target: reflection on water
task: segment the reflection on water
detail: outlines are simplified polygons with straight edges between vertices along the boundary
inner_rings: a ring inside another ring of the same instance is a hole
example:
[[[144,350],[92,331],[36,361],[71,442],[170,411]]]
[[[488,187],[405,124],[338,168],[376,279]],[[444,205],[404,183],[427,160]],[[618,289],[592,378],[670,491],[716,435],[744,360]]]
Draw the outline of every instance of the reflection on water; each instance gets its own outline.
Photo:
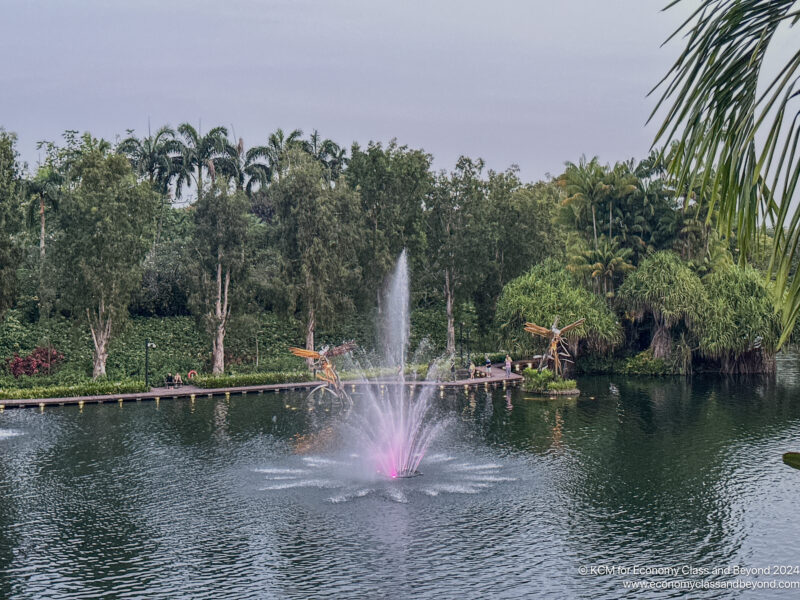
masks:
[[[579,566],[620,565],[764,566],[794,558],[800,528],[796,521],[800,476],[780,462],[781,452],[800,449],[800,371],[795,358],[783,359],[777,379],[588,378],[579,382],[583,392],[579,399],[532,400],[519,390],[463,391],[438,399],[450,425],[420,466],[422,476],[395,482],[350,468],[352,455],[336,450],[296,452],[296,439],[313,432],[299,395],[279,394],[118,405],[4,411],[0,417],[0,598],[301,598],[312,597],[361,598],[540,597],[617,598],[624,595],[618,575],[580,576]],[[675,591],[672,597],[742,597],[733,591]],[[795,597],[796,591],[772,591],[770,597]]]

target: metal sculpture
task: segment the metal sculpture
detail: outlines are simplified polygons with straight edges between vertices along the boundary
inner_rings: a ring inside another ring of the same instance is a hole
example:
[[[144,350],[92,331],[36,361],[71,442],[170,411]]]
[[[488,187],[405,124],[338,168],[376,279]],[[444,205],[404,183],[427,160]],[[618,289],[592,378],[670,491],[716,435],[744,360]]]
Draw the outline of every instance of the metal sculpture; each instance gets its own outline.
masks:
[[[557,329],[558,317],[556,317],[550,329],[528,322],[525,326],[525,331],[548,340],[547,350],[542,356],[538,368],[541,372],[546,363],[552,361],[553,365],[552,369],[555,377],[562,377],[563,373],[562,361],[572,363],[568,349],[562,336],[569,331],[583,324],[586,319],[581,319],[561,329]]]
[[[315,372],[316,378],[324,382],[312,391],[309,396],[320,390],[325,390],[333,394],[345,404],[350,405],[350,398],[344,388],[334,366],[329,359],[349,353],[356,348],[356,344],[352,342],[348,342],[332,348],[325,346],[319,352],[312,350],[294,347],[289,348],[290,352],[298,357],[311,360],[311,365]]]

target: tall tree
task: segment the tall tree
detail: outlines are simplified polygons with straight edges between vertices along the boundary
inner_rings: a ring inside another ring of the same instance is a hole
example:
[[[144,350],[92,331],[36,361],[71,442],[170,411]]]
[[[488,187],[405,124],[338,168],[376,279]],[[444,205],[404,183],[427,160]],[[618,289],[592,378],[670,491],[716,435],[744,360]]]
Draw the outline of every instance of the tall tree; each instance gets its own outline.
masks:
[[[267,145],[268,151],[268,161],[273,178],[280,180],[286,173],[291,165],[291,158],[299,156],[298,152],[292,152],[295,150],[303,149],[304,145],[302,139],[303,132],[299,129],[295,129],[287,134],[280,128],[269,136]]]
[[[17,280],[17,268],[21,255],[20,250],[15,238],[20,229],[19,207],[22,184],[18,155],[15,147],[16,143],[16,136],[0,128],[0,316],[12,305],[16,296]]]
[[[797,151],[800,131],[796,102],[800,80],[800,53],[797,49],[797,36],[792,37],[796,49],[774,70],[765,68],[765,62],[779,42],[775,35],[782,29],[798,23],[798,0],[701,0],[700,4],[672,37],[685,34],[686,46],[660,85],[662,96],[651,117],[666,109],[666,117],[656,137],[657,142],[677,140],[678,151],[674,153],[670,166],[680,185],[699,179],[713,179],[712,208],[719,208],[721,232],[729,236],[735,228],[742,257],[748,256],[758,234],[768,223],[775,229],[770,274],[775,277],[783,314],[783,343],[788,338],[800,313],[800,275],[795,267],[800,250],[800,214],[796,201],[797,184],[800,179],[800,155]]]
[[[337,314],[353,307],[352,293],[361,277],[357,256],[362,225],[358,196],[342,178],[333,188],[328,184],[322,166],[301,151],[290,150],[288,158],[293,168],[269,187],[269,199],[275,210],[269,228],[269,244],[278,251],[280,267],[276,283],[283,290],[289,311],[298,314],[304,325],[307,349],[314,349],[315,333],[319,325],[329,321]]]
[[[271,170],[269,166],[264,160],[269,158],[269,148],[265,146],[256,146],[246,150],[243,139],[239,138],[238,143],[226,142],[222,157],[217,160],[220,172],[233,181],[237,190],[246,192],[249,197],[254,190],[263,189],[268,185],[271,179]]]
[[[432,272],[439,280],[444,294],[447,322],[446,350],[450,354],[455,354],[455,304],[457,299],[469,297],[480,278],[480,258],[485,240],[476,234],[481,225],[478,217],[486,195],[486,186],[481,177],[484,162],[479,159],[475,161],[461,156],[451,174],[441,173],[437,178],[427,206],[428,228],[428,256]]]
[[[240,191],[229,193],[226,185],[220,182],[197,202],[195,213],[195,227],[192,243],[196,284],[192,303],[212,339],[212,374],[222,374],[225,367],[225,338],[236,296],[233,291],[246,273],[248,262],[247,243],[249,202],[245,194]]]
[[[141,177],[146,179],[159,193],[166,194],[172,177],[175,173],[175,164],[174,159],[181,154],[182,146],[180,142],[175,139],[175,131],[168,126],[164,126],[157,130],[155,134],[149,134],[145,137],[139,138],[133,135],[133,130],[128,130],[129,137],[123,140],[117,147],[117,151],[128,157],[136,174]]]
[[[323,139],[317,130],[314,130],[308,140],[301,142],[305,151],[324,166],[326,172],[326,176],[330,181],[335,181],[341,173],[346,161],[344,149],[330,139]]]
[[[557,180],[565,189],[567,195],[564,204],[573,208],[579,225],[586,211],[591,212],[591,220],[594,243],[594,249],[598,250],[597,209],[604,200],[608,190],[608,186],[606,182],[607,168],[601,165],[596,156],[587,162],[586,157],[582,156],[577,164],[567,161],[565,173]]]
[[[203,136],[190,123],[184,123],[178,126],[178,132],[183,139],[181,144],[180,155],[175,158],[176,172],[176,196],[180,198],[183,187],[192,184],[196,187],[198,202],[202,197],[204,190],[203,173],[207,173],[213,185],[216,175],[216,161],[220,159],[225,151],[228,133],[225,127],[215,127]]]
[[[40,260],[44,262],[46,251],[45,247],[46,233],[46,208],[49,204],[51,209],[57,209],[61,192],[61,187],[63,183],[63,177],[56,169],[48,165],[43,165],[38,169],[35,177],[26,182],[27,193],[30,199],[28,206],[28,223],[33,223],[35,214],[38,214],[39,226],[39,238]]]
[[[156,196],[149,184],[137,182],[129,162],[124,156],[106,153],[100,144],[92,144],[82,155],[75,165],[76,189],[65,197],[60,210],[62,225],[68,234],[60,236],[55,247],[59,285],[65,307],[77,316],[85,315],[91,332],[94,346],[93,363],[93,377],[105,376],[109,342],[114,330],[127,315],[127,307],[133,291],[141,283],[141,265],[150,243],[151,226],[156,206]]]
[[[433,177],[430,168],[432,157],[421,150],[410,149],[393,141],[384,147],[381,143],[370,142],[364,150],[357,144],[353,144],[346,177],[349,184],[358,191],[365,225],[362,237],[360,263],[362,267],[365,296],[364,302],[381,301],[381,285],[403,249],[408,249],[412,267],[419,269],[425,261],[424,251],[425,245],[424,206],[433,185]]]

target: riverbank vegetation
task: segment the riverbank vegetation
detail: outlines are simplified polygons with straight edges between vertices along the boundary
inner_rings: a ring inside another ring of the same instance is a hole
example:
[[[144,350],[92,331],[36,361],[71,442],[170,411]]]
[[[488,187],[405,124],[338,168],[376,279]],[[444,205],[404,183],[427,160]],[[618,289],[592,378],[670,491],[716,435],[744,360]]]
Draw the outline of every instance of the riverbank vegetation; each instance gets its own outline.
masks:
[[[286,352],[289,345],[317,346],[354,338],[368,354],[373,346],[383,280],[404,247],[412,270],[412,345],[427,339],[422,363],[446,352],[466,361],[466,353],[508,351],[517,359],[540,353],[544,344],[521,330],[527,320],[549,327],[557,316],[562,326],[583,317],[587,320],[566,337],[579,371],[616,370],[649,374],[686,373],[701,370],[731,373],[772,371],[781,331],[765,269],[767,252],[754,243],[743,256],[736,246],[736,230],[722,238],[707,181],[678,186],[664,169],[670,153],[609,164],[583,157],[566,164],[563,174],[535,182],[522,182],[514,165],[503,171],[487,170],[481,159],[461,157],[450,171],[434,171],[430,154],[394,142],[341,146],[314,133],[276,131],[251,148],[219,126],[203,133],[188,124],[139,137],[134,132],[117,144],[68,131],[59,143],[43,143],[43,163],[30,167],[19,163],[13,133],[0,132],[0,330],[1,388],[27,389],[50,385],[82,385],[90,380],[143,381],[145,342],[149,341],[150,381],[159,382],[167,372],[199,371],[204,380],[232,373],[263,383],[275,371],[296,379],[303,366]]]

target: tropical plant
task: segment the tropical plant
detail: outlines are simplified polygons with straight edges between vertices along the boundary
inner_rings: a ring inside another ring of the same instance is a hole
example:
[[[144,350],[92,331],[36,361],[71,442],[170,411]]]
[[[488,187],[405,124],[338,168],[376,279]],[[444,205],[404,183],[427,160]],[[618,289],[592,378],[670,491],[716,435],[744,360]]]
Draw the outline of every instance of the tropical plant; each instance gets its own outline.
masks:
[[[279,181],[285,175],[291,164],[291,158],[294,154],[292,150],[304,149],[304,144],[302,140],[303,131],[298,128],[286,134],[280,127],[273,133],[269,135],[267,147],[267,157],[272,177]]]
[[[608,186],[606,182],[607,167],[601,166],[596,156],[587,162],[586,157],[582,156],[577,164],[567,161],[565,173],[556,181],[565,188],[567,196],[564,202],[564,206],[571,207],[579,224],[584,219],[587,211],[591,213],[591,220],[594,243],[594,249],[598,248],[597,210],[608,191]]]
[[[572,254],[567,267],[571,272],[581,274],[586,282],[590,282],[595,293],[601,294],[607,298],[614,297],[615,287],[626,274],[634,269],[631,259],[634,251],[629,248],[620,248],[616,239],[610,240],[602,235],[598,250],[586,249]]]
[[[694,327],[698,331],[699,349],[704,356],[720,361],[722,371],[726,373],[772,372],[775,368],[774,357],[780,336],[780,320],[775,311],[771,296],[765,284],[763,275],[749,267],[731,266],[710,275],[704,282],[708,291],[709,301],[704,312]]]
[[[782,307],[783,341],[787,339],[800,312],[800,279],[794,266],[800,252],[800,213],[794,200],[800,175],[800,154],[796,151],[800,133],[800,121],[796,114],[797,85],[800,78],[800,50],[790,53],[788,60],[768,75],[765,63],[783,28],[794,26],[800,18],[797,0],[703,0],[672,36],[686,34],[686,46],[668,73],[656,88],[662,92],[651,118],[666,108],[666,116],[655,141],[678,141],[670,166],[680,188],[698,180],[710,182],[712,208],[719,210],[719,228],[728,237],[735,229],[742,256],[747,256],[768,223],[775,228],[769,277],[775,276],[777,296]]]
[[[171,179],[175,173],[175,165],[174,160],[182,151],[181,143],[175,139],[175,131],[167,126],[158,129],[155,134],[149,134],[141,139],[133,135],[133,130],[128,130],[129,137],[123,140],[117,147],[117,152],[124,154],[128,157],[135,173],[139,176],[144,178],[160,193],[166,195]]]
[[[346,162],[346,151],[330,139],[323,139],[316,129],[310,135],[308,140],[302,142],[302,146],[306,152],[323,165],[326,171],[327,180],[333,181],[339,177]]]
[[[236,190],[246,192],[249,197],[254,190],[266,188],[271,179],[271,173],[269,165],[261,161],[269,156],[269,149],[264,146],[256,146],[245,151],[243,139],[239,138],[238,143],[234,144],[227,141],[221,157],[215,160],[220,172],[234,182]]]
[[[61,193],[61,187],[63,183],[63,177],[58,171],[50,166],[44,165],[38,169],[35,177],[26,182],[27,192],[30,198],[28,205],[28,223],[32,224],[35,219],[35,214],[38,213],[39,219],[39,242],[40,260],[45,259],[46,222],[45,212],[47,204],[52,209],[57,210]]]
[[[650,346],[656,359],[670,357],[672,342],[672,328],[683,321],[689,327],[699,318],[708,302],[707,293],[696,273],[676,255],[669,251],[662,251],[654,254],[643,261],[637,270],[628,276],[618,291],[618,301],[638,320],[642,320],[647,314],[652,315],[655,323],[655,328]]]
[[[503,289],[497,303],[496,321],[500,324],[503,346],[516,354],[531,355],[542,349],[542,342],[534,338],[524,331],[525,322],[531,322],[550,325],[557,316],[561,323],[571,323],[585,317],[585,322],[566,334],[571,353],[576,356],[579,342],[585,341],[590,351],[606,352],[622,342],[622,329],[615,316],[603,300],[581,286],[577,285],[565,267],[554,259],[547,259],[523,275],[509,282]]]
[[[178,132],[182,138],[179,155],[174,160],[176,175],[176,197],[180,198],[184,187],[193,184],[197,191],[197,201],[201,199],[204,191],[203,175],[206,171],[213,185],[216,177],[216,162],[222,157],[227,145],[227,129],[223,127],[215,127],[203,136],[190,123],[184,123],[178,126]]]

